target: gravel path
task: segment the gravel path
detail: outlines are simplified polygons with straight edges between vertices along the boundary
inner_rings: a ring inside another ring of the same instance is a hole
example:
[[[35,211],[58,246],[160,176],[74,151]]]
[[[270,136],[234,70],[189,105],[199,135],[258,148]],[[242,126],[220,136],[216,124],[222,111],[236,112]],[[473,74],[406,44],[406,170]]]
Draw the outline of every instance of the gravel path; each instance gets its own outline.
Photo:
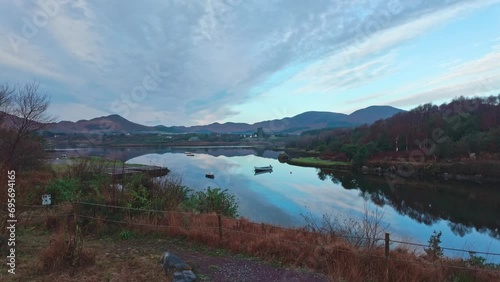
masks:
[[[186,246],[179,246],[167,241],[159,240],[158,242],[152,243],[124,242],[122,250],[128,251],[138,249],[142,251],[153,252],[157,253],[159,257],[163,252],[168,251],[176,255],[193,267],[193,271],[197,276],[197,281],[231,282],[282,281],[298,281],[317,282],[330,281],[325,275],[305,270],[297,269],[291,269],[274,266],[266,262],[257,259],[227,254],[218,254],[216,250],[210,253],[206,250],[202,251],[198,251]]]
[[[306,271],[276,267],[264,262],[251,259],[232,256],[211,256],[201,253],[195,253],[188,251],[177,250],[179,256],[188,261],[194,266],[194,271],[199,277],[201,281],[235,281],[244,282],[267,281],[305,281],[312,282],[329,281],[327,277],[317,273]]]

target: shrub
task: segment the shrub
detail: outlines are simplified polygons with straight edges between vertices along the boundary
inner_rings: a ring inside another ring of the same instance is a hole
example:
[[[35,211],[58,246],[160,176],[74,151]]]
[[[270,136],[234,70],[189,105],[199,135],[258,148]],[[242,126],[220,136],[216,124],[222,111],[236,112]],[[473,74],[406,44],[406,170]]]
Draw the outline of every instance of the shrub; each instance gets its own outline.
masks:
[[[134,237],[134,235],[132,231],[128,230],[122,230],[119,235],[121,240],[127,240]]]
[[[64,178],[60,179],[54,179],[49,182],[46,188],[46,193],[51,194],[53,201],[57,201],[61,203],[71,201],[69,202],[79,199],[81,193],[79,187],[79,181],[74,178]]]
[[[223,190],[219,188],[211,188],[209,187],[203,191],[198,191],[191,194],[185,205],[189,208],[196,210],[202,213],[208,213],[215,212],[225,216],[234,218],[238,217],[238,205],[235,196],[231,194],[229,194],[227,189]]]
[[[188,187],[182,184],[182,178],[174,176],[170,176],[168,177],[160,178],[153,181],[153,185],[151,189],[151,193],[153,198],[151,204],[151,208],[157,210],[176,210],[182,203],[188,199],[188,196],[191,191]]]
[[[442,231],[436,232],[435,229],[433,233],[430,237],[429,242],[428,240],[429,246],[429,247],[424,249],[424,250],[427,254],[429,256],[434,260],[443,256],[443,251],[440,245],[441,243],[441,239]]]
[[[301,214],[306,223],[305,229],[314,233],[318,233],[331,238],[342,238],[356,247],[363,247],[371,250],[377,246],[378,239],[383,237],[386,230],[390,226],[383,223],[384,214],[379,208],[371,209],[368,205],[364,205],[364,212],[361,219],[344,215],[323,214],[321,221],[318,223],[316,219],[310,214]]]
[[[85,249],[83,247],[83,238],[79,228],[77,227],[74,235],[72,236],[65,232],[63,228],[51,239],[50,243],[39,255],[40,262],[42,270],[50,270],[71,267],[81,267],[91,265],[95,263],[95,257],[96,255],[94,251]]]

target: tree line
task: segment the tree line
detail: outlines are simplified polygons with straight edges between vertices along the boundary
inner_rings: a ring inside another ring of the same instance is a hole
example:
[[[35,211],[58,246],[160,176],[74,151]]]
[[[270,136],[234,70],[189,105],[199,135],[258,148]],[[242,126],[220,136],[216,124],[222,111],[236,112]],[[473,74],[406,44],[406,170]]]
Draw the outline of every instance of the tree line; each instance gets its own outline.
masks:
[[[361,164],[368,159],[387,158],[407,158],[412,150],[424,150],[434,161],[453,160],[466,158],[473,159],[477,157],[499,159],[500,141],[500,95],[496,96],[467,98],[462,97],[456,98],[448,103],[444,103],[438,106],[431,103],[421,105],[407,112],[401,112],[389,118],[380,120],[370,125],[364,125],[356,127],[309,131],[303,133],[298,137],[288,141],[287,147],[318,151],[327,157]]]

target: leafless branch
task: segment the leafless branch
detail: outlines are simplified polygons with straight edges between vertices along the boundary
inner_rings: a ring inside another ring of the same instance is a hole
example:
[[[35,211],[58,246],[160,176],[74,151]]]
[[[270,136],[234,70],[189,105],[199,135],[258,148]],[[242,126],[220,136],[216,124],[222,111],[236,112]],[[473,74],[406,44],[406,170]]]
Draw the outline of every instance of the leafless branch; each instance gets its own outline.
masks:
[[[26,161],[33,161],[41,150],[40,141],[41,140],[37,133],[54,120],[47,112],[50,101],[50,96],[39,91],[39,84],[35,82],[25,84],[23,87],[11,87],[6,84],[0,86],[0,105],[4,110],[3,117],[7,116],[3,122],[2,135],[0,142],[0,152],[3,157],[2,162],[8,166],[15,167],[20,165]],[[26,149],[31,148],[31,151]]]

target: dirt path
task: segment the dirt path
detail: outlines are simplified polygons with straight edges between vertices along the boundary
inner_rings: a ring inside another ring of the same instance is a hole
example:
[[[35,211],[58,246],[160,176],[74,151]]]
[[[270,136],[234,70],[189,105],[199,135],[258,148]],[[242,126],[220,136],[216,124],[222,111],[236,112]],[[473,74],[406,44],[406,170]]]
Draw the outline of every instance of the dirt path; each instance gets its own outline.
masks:
[[[0,281],[99,281],[171,281],[170,277],[165,276],[163,269],[159,264],[160,257],[166,250],[178,256],[193,267],[193,271],[197,276],[197,281],[212,281],[216,282],[233,281],[243,282],[248,281],[319,281],[330,281],[326,276],[305,270],[289,269],[253,258],[232,254],[228,252],[181,240],[152,238],[142,239],[137,238],[126,240],[121,240],[115,237],[103,239],[95,238],[87,238],[84,243],[85,248],[95,251],[95,263],[89,266],[72,269],[59,269],[47,271],[41,271],[39,253],[48,246],[52,235],[46,231],[31,229],[19,229],[17,236],[17,262],[16,275],[8,275],[5,264],[0,265]]]
[[[193,267],[193,271],[198,277],[197,281],[215,281],[219,282],[230,281],[248,282],[263,281],[306,281],[311,282],[330,281],[324,275],[305,270],[289,269],[268,263],[254,258],[250,258],[239,255],[235,255],[222,251],[206,248],[201,249],[196,249],[189,245],[189,243],[176,244],[170,241],[159,240],[155,242],[121,242],[113,249],[125,255],[140,251],[148,253],[157,254],[158,259],[163,252],[168,251],[177,255]]]

